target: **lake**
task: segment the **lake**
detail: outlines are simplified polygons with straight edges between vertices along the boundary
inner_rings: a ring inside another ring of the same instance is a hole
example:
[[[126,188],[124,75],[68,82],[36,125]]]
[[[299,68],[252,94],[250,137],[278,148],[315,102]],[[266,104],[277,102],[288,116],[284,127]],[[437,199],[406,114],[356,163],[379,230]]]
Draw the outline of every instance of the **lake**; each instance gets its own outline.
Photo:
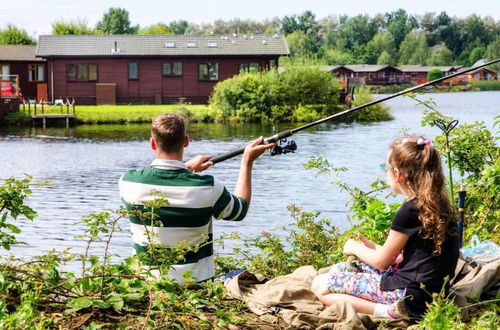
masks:
[[[27,203],[39,213],[34,222],[18,220],[23,231],[19,239],[29,244],[13,247],[12,252],[18,256],[34,256],[53,248],[60,249],[70,246],[76,254],[83,251],[84,242],[73,237],[83,232],[82,226],[72,224],[89,213],[115,209],[120,205],[117,181],[127,169],[147,167],[154,156],[149,147],[149,124],[141,125],[117,125],[79,126],[66,130],[62,128],[0,128],[0,179],[11,176],[22,177],[25,172],[40,180],[51,180],[53,185],[35,188]],[[326,176],[315,177],[315,173],[304,169],[303,165],[312,155],[324,157],[337,167],[344,166],[349,169],[342,177],[350,185],[367,189],[370,183],[382,175],[379,164],[384,162],[389,143],[400,134],[402,128],[432,138],[440,133],[438,129],[420,126],[423,108],[407,97],[399,97],[385,103],[392,108],[394,120],[369,124],[337,123],[325,124],[300,132],[291,138],[299,145],[295,153],[271,157],[267,152],[254,163],[252,204],[247,216],[242,222],[215,221],[214,232],[216,237],[223,233],[238,231],[244,235],[253,235],[262,231],[284,233],[279,227],[291,223],[292,219],[287,213],[286,206],[293,203],[307,210],[319,210],[322,217],[329,217],[342,229],[349,227],[348,195],[339,191]],[[191,144],[186,150],[186,160],[198,154],[219,155],[244,146],[246,141],[262,135],[269,136],[273,134],[273,125],[247,124],[192,124],[190,128]],[[482,121],[492,130],[494,117],[500,115],[500,92],[480,92],[472,93],[427,94],[420,98],[433,97],[440,111],[459,119],[460,123]],[[231,191],[236,183],[240,159],[237,157],[220,163],[206,171],[224,182]],[[131,252],[131,240],[127,231],[116,234],[112,244],[112,252],[126,258]],[[280,124],[275,128],[279,131],[301,124]],[[103,250],[98,247],[91,252],[101,254]],[[127,220],[122,220],[121,227],[127,227]],[[229,253],[227,249],[219,253]]]

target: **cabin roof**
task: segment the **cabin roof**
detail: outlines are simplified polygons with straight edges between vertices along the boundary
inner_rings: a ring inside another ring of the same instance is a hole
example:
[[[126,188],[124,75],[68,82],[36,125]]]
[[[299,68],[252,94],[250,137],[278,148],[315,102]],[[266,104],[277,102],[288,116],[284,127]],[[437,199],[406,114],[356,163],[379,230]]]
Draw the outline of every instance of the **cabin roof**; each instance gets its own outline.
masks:
[[[400,70],[395,67],[388,65],[382,65],[362,64],[358,64],[356,65],[343,65],[342,67],[346,68],[354,72],[377,72],[386,69]]]
[[[0,45],[0,61],[30,61],[34,62],[45,61],[42,59],[35,57],[36,51],[36,45]]]
[[[438,69],[443,72],[447,72],[457,70],[462,67],[460,66],[432,66],[412,65],[404,65],[396,67],[401,71],[404,72],[426,72],[426,73],[433,69]]]
[[[271,55],[277,56],[290,54],[285,38],[281,35],[269,35],[257,34],[255,35],[44,35],[40,36],[36,56],[40,57],[63,56],[201,56],[232,55],[239,56],[248,55],[252,56]]]

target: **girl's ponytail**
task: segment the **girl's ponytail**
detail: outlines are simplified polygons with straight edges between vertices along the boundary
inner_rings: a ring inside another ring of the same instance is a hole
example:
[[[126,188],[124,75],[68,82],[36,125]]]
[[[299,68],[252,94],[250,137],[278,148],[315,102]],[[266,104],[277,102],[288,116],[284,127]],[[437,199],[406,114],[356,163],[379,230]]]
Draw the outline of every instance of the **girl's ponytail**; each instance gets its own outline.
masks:
[[[421,234],[423,238],[434,240],[434,254],[440,254],[442,245],[445,240],[446,232],[449,221],[453,221],[453,212],[449,200],[446,188],[445,178],[443,172],[441,158],[436,149],[431,145],[430,141],[420,137],[412,137],[396,140],[392,145],[389,160],[390,165],[400,170],[406,178],[406,184],[411,193],[417,198],[417,207],[419,210],[419,218],[422,224]]]

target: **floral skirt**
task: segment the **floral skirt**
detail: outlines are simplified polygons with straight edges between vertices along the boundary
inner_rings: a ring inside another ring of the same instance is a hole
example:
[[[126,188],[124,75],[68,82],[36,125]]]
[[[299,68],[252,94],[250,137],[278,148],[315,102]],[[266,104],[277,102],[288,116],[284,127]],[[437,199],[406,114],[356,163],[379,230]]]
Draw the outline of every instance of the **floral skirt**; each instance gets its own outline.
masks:
[[[332,266],[329,271],[328,288],[333,293],[347,294],[378,303],[385,304],[392,304],[399,300],[404,299],[406,291],[405,288],[388,291],[382,291],[380,288],[381,277],[385,271],[381,271],[367,264],[359,262],[355,266],[355,271],[346,271],[346,263],[339,263]]]

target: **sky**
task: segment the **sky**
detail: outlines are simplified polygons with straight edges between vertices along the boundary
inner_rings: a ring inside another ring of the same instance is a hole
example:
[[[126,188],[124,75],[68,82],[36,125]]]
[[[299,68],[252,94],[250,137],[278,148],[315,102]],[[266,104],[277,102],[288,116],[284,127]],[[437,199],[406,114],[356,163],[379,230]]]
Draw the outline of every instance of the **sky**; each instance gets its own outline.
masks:
[[[228,20],[233,18],[250,19],[261,21],[266,18],[281,17],[288,15],[299,14],[307,10],[312,11],[318,19],[331,15],[338,15],[345,14],[352,16],[359,14],[372,15],[393,11],[403,7],[408,13],[421,15],[427,12],[439,13],[445,10],[450,16],[465,17],[471,14],[476,14],[482,16],[492,16],[496,21],[500,21],[500,0],[484,0],[480,1],[460,0],[415,0],[411,1],[379,0],[345,0],[341,1],[323,0],[172,0],[38,0],[0,0],[0,28],[4,28],[10,23],[24,29],[32,36],[51,34],[51,23],[57,20],[85,19],[92,28],[110,7],[120,7],[128,10],[132,24],[138,24],[142,27],[162,22],[167,23],[174,20],[185,20],[195,23],[208,23],[218,19]]]

